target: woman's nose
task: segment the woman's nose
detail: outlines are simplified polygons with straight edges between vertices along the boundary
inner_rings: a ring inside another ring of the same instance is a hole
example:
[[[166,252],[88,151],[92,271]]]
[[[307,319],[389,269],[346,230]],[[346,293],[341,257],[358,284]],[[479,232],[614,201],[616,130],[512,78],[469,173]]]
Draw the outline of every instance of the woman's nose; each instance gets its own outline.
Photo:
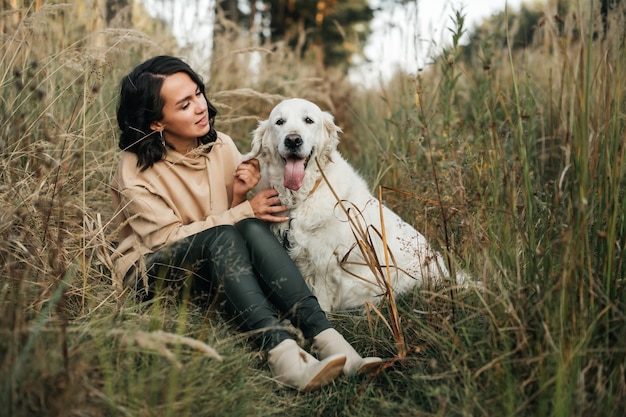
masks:
[[[196,107],[196,112],[198,113],[202,113],[206,111],[207,111],[208,105],[207,106],[207,102],[203,97],[198,99],[198,103]]]

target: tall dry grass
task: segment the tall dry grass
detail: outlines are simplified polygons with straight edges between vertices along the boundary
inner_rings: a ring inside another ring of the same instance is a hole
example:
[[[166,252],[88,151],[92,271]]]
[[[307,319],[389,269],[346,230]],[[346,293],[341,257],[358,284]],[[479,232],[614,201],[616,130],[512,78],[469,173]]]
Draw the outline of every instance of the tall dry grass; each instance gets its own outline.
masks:
[[[463,61],[459,35],[466,29],[460,14],[451,30],[452,45],[417,77],[401,75],[370,92],[350,85],[341,74],[319,71],[277,44],[264,45],[221,18],[211,65],[199,68],[219,109],[218,128],[232,135],[244,152],[249,145],[250,132],[281,97],[302,96],[333,112],[344,131],[341,148],[372,184],[373,191],[383,184],[382,198],[428,236],[458,266],[483,283],[480,292],[457,287],[427,288],[379,307],[382,318],[396,318],[401,334],[394,334],[380,318],[349,314],[332,314],[336,326],[364,352],[397,359],[376,375],[344,378],[316,393],[302,394],[275,387],[261,358],[215,309],[163,298],[142,305],[111,284],[108,255],[115,238],[107,186],[118,156],[114,113],[119,78],[137,63],[158,52],[186,56],[151,21],[130,20],[126,13],[104,28],[94,1],[67,5],[44,1],[0,14],[2,53],[0,61],[0,238],[0,414],[13,416],[44,415],[359,415],[488,415],[621,416],[626,408],[624,348],[625,193],[623,9],[612,12],[605,32],[597,10],[580,3],[558,22],[550,9],[530,48],[515,51],[502,39],[513,38],[515,27],[492,27],[472,61]],[[405,347],[399,357],[399,339]]]
[[[624,337],[619,330],[624,320],[625,193],[624,126],[624,8],[617,9],[608,16],[608,29],[604,31],[598,5],[591,8],[581,2],[563,17],[548,9],[531,47],[515,51],[498,36],[484,39],[473,61],[463,61],[461,48],[454,45],[438,57],[431,70],[410,81],[400,77],[394,81],[402,94],[386,94],[379,103],[388,106],[384,114],[372,95],[356,113],[367,114],[362,120],[381,119],[385,128],[373,134],[377,142],[387,145],[400,169],[390,169],[373,158],[361,162],[376,167],[381,184],[395,184],[400,190],[415,190],[409,201],[391,193],[389,198],[445,249],[457,254],[487,287],[469,306],[446,300],[459,313],[475,311],[488,322],[488,331],[469,345],[460,344],[455,354],[468,360],[461,363],[460,373],[468,379],[459,385],[490,394],[464,398],[464,414],[549,415],[621,415],[625,408]],[[512,39],[514,28],[496,27],[491,30]],[[470,325],[454,331],[462,341]],[[450,377],[448,386],[459,386],[458,378]],[[459,35],[462,15],[451,36]],[[443,341],[436,336],[432,344],[440,347]],[[372,134],[369,125],[362,135]],[[385,143],[385,134],[393,139]],[[376,152],[362,152],[370,157]]]

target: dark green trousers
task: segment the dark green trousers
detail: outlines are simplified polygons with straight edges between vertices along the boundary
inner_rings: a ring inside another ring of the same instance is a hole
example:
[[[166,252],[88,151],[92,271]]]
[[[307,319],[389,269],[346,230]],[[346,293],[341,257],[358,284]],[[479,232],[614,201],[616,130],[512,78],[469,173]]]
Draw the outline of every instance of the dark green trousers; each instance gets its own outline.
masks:
[[[265,223],[257,219],[244,219],[233,226],[225,225],[211,228],[168,245],[153,253],[146,255],[143,260],[146,265],[148,288],[142,286],[143,278],[137,277],[138,291],[146,297],[151,297],[163,290],[173,290],[179,292],[186,288],[195,296],[215,294],[224,299],[226,318],[232,318],[241,330],[250,332],[261,349],[269,350],[287,338],[293,338],[281,321],[285,317],[309,339],[332,326],[292,260]]]

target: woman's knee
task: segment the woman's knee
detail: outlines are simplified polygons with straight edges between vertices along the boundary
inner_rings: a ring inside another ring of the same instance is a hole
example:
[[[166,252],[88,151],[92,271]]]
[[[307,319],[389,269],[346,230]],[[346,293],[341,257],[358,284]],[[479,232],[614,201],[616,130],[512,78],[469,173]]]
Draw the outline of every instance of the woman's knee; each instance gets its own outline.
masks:
[[[264,222],[256,218],[247,218],[237,222],[234,226],[237,231],[242,234],[246,234],[247,231],[253,230],[257,230],[261,227],[267,227]]]
[[[248,240],[252,240],[257,239],[263,236],[269,236],[274,237],[267,224],[264,222],[256,218],[247,218],[236,223],[234,226],[244,239]]]
[[[244,244],[240,232],[232,225],[218,225],[198,233],[196,236],[205,248],[220,247],[220,248],[233,246],[235,247]]]
[[[208,263],[211,268],[228,269],[229,265],[237,263],[239,265],[243,262],[249,262],[249,255],[246,243],[237,229],[232,225],[219,225],[202,231],[191,237],[192,241],[189,245],[188,252],[189,260],[192,262]]]

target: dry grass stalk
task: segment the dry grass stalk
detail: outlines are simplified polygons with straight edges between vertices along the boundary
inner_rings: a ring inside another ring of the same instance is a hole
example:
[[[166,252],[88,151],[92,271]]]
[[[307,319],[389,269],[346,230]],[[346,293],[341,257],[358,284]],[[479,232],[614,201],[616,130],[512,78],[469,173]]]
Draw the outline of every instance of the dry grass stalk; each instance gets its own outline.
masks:
[[[220,361],[224,359],[215,349],[196,339],[167,332],[160,330],[149,332],[138,330],[130,331],[117,329],[113,329],[108,333],[114,336],[121,336],[121,340],[124,344],[129,345],[137,344],[139,347],[153,351],[173,362],[179,368],[183,367],[176,357],[169,348],[168,345],[182,344],[198,351],[211,358]]]
[[[316,158],[316,163],[325,182],[331,191],[336,200],[338,205],[346,215],[355,239],[355,246],[349,250],[342,261],[348,257],[353,249],[358,248],[367,265],[371,271],[377,286],[381,289],[382,299],[387,300],[391,309],[391,317],[387,321],[380,309],[371,303],[367,303],[368,320],[372,320],[369,311],[374,311],[383,321],[392,334],[396,343],[398,357],[403,357],[406,353],[406,347],[402,330],[401,321],[397,308],[391,284],[390,259],[386,237],[382,212],[382,202],[380,206],[380,212],[382,231],[378,231],[375,227],[367,224],[359,210],[354,207],[345,207],[350,203],[343,200],[338,196]],[[376,233],[382,240],[385,256],[385,271],[383,268],[370,235],[370,231]],[[371,283],[371,279],[358,276],[343,268],[349,273],[358,279]],[[351,211],[356,211],[356,215],[352,215]],[[363,219],[362,223],[359,219]]]

